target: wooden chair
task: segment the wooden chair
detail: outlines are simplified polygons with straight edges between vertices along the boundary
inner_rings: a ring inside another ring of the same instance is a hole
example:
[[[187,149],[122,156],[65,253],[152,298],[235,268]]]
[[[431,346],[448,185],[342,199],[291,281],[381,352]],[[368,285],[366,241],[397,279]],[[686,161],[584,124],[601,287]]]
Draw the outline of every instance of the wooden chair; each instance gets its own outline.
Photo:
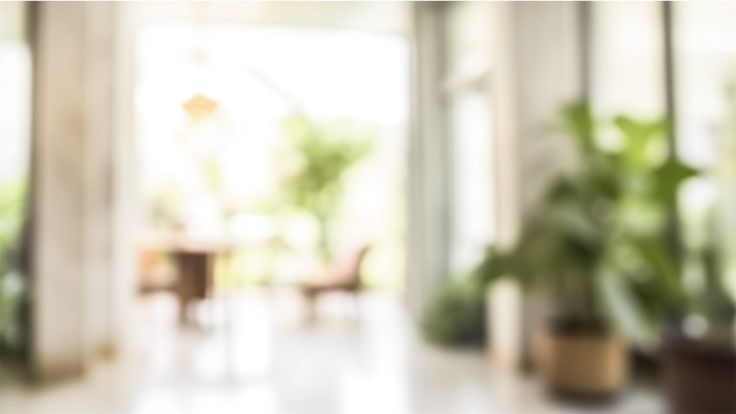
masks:
[[[322,294],[330,292],[345,292],[353,295],[357,299],[361,286],[361,266],[365,257],[369,250],[369,246],[364,246],[351,253],[328,265],[322,273],[300,285],[300,289],[309,303],[310,318],[314,316],[314,308],[317,297]]]

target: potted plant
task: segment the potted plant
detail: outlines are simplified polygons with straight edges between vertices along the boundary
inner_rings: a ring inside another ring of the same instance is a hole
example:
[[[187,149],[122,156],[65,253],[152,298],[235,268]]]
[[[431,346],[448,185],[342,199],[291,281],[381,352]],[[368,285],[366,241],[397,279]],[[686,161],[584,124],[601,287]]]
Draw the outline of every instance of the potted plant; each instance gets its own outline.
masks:
[[[511,250],[489,249],[477,272],[486,283],[492,283],[504,277],[514,277],[524,287],[541,289],[551,300],[547,313],[549,317],[545,329],[539,334],[537,362],[549,387],[557,394],[585,398],[608,398],[617,394],[626,382],[627,372],[627,353],[623,341],[610,323],[598,294],[598,287],[608,249],[608,238],[617,224],[613,216],[622,187],[611,155],[601,149],[595,139],[595,124],[589,108],[585,103],[576,103],[564,107],[561,126],[572,140],[576,163],[558,178],[530,213],[517,243]]]
[[[670,153],[666,123],[662,120],[644,121],[622,116],[602,125],[610,127],[608,138],[599,132],[602,123],[595,121],[588,106],[581,102],[565,106],[559,125],[571,139],[575,162],[554,181],[540,201],[531,208],[516,244],[510,249],[489,248],[485,258],[473,275],[484,286],[503,278],[513,278],[526,290],[537,289],[550,297],[548,325],[540,335],[539,366],[551,389],[561,394],[578,397],[610,397],[616,395],[626,383],[628,354],[623,338],[631,339],[637,348],[654,349],[661,321],[671,304],[683,301],[678,276],[681,272],[681,263],[669,259],[676,257],[679,236],[673,226],[677,196],[681,183],[698,172],[677,161]]]
[[[469,275],[459,275],[451,278],[435,291],[422,315],[421,322],[421,329],[427,339],[437,344],[448,347],[469,347],[481,345],[486,338],[484,281],[475,274]]]
[[[562,195],[553,190],[543,204],[547,209],[526,226],[520,240],[513,250],[505,252],[489,250],[479,270],[488,284],[505,277],[514,277],[526,289],[539,289],[552,298],[547,314],[547,324],[538,335],[536,350],[536,363],[551,391],[558,395],[577,399],[606,400],[619,393],[627,379],[627,352],[624,342],[609,321],[599,299],[596,286],[604,251],[602,236],[606,231],[583,219],[580,223],[573,223],[583,211],[567,210],[574,207],[554,205],[573,195]]]
[[[666,124],[663,120],[643,121],[618,115],[609,125],[611,141],[606,143],[598,130],[600,126],[584,103],[576,103],[564,108],[561,124],[574,143],[577,164],[553,183],[546,195],[531,213],[517,245],[509,252],[490,251],[480,270],[488,282],[512,274],[526,287],[543,286],[554,298],[547,329],[540,342],[540,366],[552,389],[568,395],[588,397],[608,397],[616,394],[626,383],[628,355],[623,336],[634,332],[635,343],[652,342],[638,326],[633,328],[618,310],[631,311],[631,307],[611,299],[613,289],[633,279],[638,285],[638,294],[650,313],[649,332],[655,332],[664,305],[678,299],[679,292],[674,282],[677,266],[667,264],[663,259],[677,244],[677,235],[672,229],[672,214],[681,182],[697,173],[669,155]]]

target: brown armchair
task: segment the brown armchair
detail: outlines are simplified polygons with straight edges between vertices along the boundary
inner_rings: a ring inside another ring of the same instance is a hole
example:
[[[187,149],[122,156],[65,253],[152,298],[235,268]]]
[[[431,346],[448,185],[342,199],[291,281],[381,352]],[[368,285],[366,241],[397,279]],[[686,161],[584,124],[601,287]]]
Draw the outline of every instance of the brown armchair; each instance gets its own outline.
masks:
[[[369,246],[363,246],[353,252],[331,263],[319,274],[315,277],[306,281],[300,285],[300,289],[309,303],[311,313],[313,314],[314,303],[319,295],[324,293],[331,292],[340,291],[352,294],[357,296],[361,287],[361,273],[360,269],[364,259],[370,248]]]

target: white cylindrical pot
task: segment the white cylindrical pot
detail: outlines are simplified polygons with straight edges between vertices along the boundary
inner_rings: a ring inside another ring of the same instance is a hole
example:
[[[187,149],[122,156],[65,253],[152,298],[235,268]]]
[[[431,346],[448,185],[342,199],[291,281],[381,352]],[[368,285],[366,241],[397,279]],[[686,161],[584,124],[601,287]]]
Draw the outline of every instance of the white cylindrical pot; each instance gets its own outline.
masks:
[[[522,318],[522,293],[518,284],[508,280],[502,280],[489,286],[486,292],[486,326],[488,352],[494,362],[499,366],[511,369],[516,369],[521,365],[523,345]]]

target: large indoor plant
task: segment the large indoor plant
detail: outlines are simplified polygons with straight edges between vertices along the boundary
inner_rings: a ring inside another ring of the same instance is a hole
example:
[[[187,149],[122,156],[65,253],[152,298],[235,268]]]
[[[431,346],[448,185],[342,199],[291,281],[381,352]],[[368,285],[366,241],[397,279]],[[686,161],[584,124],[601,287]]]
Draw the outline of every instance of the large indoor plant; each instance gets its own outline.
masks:
[[[677,234],[673,231],[672,216],[680,183],[696,173],[670,156],[665,121],[641,121],[621,115],[603,126],[610,126],[609,142],[598,131],[601,124],[595,121],[588,106],[582,102],[566,106],[560,123],[574,144],[575,163],[556,180],[542,199],[530,212],[518,242],[513,249],[506,251],[491,250],[478,270],[487,283],[511,276],[529,288],[538,288],[551,298],[549,325],[540,340],[540,366],[551,387],[566,394],[588,397],[615,395],[625,383],[628,359],[623,334],[629,334],[638,342],[646,343],[656,329],[666,304],[678,300],[679,294],[674,278],[679,269],[663,260],[677,245]],[[645,305],[650,330],[634,325],[618,311],[635,309],[611,298],[618,288],[627,283],[636,289],[638,303]]]
[[[478,271],[487,284],[505,277],[514,277],[524,288],[541,290],[549,300],[548,321],[537,341],[537,363],[550,388],[559,394],[588,398],[609,397],[617,394],[626,382],[627,360],[624,342],[610,323],[598,293],[608,251],[609,238],[617,225],[615,213],[623,187],[613,159],[615,153],[604,150],[596,140],[596,125],[589,107],[584,103],[576,103],[564,107],[559,126],[572,143],[573,163],[554,181],[540,201],[530,210],[515,248],[505,251],[490,248]]]
[[[583,397],[606,397],[616,394],[626,381],[626,351],[623,342],[612,327],[598,295],[598,287],[607,254],[608,238],[616,224],[612,216],[621,191],[621,184],[610,155],[601,148],[595,138],[595,122],[587,105],[581,102],[565,106],[557,126],[569,141],[573,161],[551,184],[547,192],[528,210],[518,242],[510,249],[489,248],[483,261],[467,280],[449,282],[437,295],[427,308],[423,325],[428,338],[447,343],[465,342],[483,331],[485,325],[482,320],[472,325],[458,322],[440,324],[434,319],[451,320],[450,314],[462,317],[469,315],[477,322],[477,315],[482,313],[485,288],[503,278],[512,278],[526,290],[536,290],[549,299],[547,324],[539,336],[539,364],[550,388],[558,392]]]

